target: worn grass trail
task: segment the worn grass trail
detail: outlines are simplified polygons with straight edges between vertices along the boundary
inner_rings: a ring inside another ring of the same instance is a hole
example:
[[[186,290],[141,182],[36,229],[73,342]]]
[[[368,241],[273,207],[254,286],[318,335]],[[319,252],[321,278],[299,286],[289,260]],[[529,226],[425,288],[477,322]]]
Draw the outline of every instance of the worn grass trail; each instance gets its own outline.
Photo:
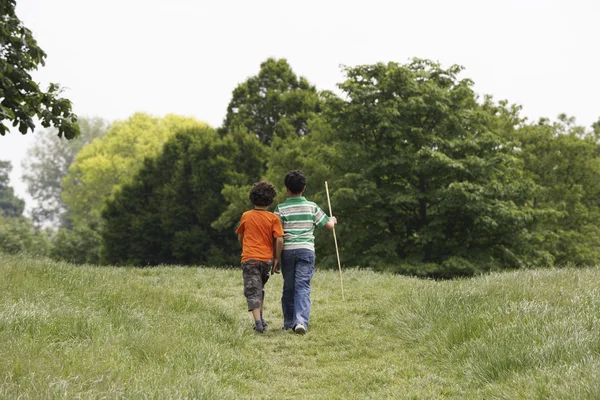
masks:
[[[308,335],[300,336],[279,330],[282,324],[280,306],[281,276],[272,277],[267,285],[266,318],[272,328],[264,335],[254,334],[242,293],[241,271],[234,269],[163,267],[147,269],[77,266],[19,256],[0,255],[0,399],[79,398],[91,399],[184,398],[230,399],[247,398],[321,398],[325,399],[380,398],[415,399],[432,398],[531,399],[600,398],[600,268],[533,270],[493,274],[471,279],[437,282],[358,270],[344,270],[345,303],[341,302],[338,271],[317,271],[313,281],[313,308]]]

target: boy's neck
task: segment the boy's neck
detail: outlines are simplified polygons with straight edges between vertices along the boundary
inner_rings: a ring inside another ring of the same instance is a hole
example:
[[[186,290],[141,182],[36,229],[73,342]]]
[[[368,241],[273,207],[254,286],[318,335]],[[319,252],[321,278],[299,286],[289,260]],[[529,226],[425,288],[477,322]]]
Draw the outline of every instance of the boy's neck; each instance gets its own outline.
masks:
[[[257,210],[261,210],[265,211],[269,208],[266,206],[254,206],[254,209]]]
[[[288,188],[287,190],[287,197],[290,198],[295,198],[302,197],[305,191],[306,187],[299,193],[295,193],[297,194],[292,193]]]

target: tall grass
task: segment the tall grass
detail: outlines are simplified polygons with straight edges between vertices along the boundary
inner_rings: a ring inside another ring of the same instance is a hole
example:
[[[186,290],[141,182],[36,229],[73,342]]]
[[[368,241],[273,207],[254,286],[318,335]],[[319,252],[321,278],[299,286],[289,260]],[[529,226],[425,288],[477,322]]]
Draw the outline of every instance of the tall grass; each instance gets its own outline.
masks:
[[[312,398],[335,399],[368,398],[594,399],[600,396],[600,269],[531,270],[488,275],[472,279],[437,282],[358,270],[344,270],[346,301],[342,303],[337,271],[317,271],[313,281],[313,306],[308,335],[301,336],[279,330],[282,324],[280,306],[281,276],[272,277],[267,285],[266,318],[271,328],[263,335],[254,334],[242,293],[241,271],[234,269],[163,267],[147,269],[77,266],[20,256],[0,255],[0,399],[190,398],[223,399],[256,398]]]

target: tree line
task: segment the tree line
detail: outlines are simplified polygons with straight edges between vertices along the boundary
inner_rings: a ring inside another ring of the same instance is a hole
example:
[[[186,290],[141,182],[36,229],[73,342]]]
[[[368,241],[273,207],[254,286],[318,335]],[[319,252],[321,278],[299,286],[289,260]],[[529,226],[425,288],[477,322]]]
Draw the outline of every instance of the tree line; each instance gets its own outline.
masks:
[[[340,223],[337,227],[342,264],[423,276],[448,278],[510,268],[597,264],[599,257],[600,121],[587,130],[565,115],[528,123],[519,106],[477,95],[459,65],[446,68],[430,60],[415,59],[403,65],[395,62],[346,67],[338,93],[320,90],[295,74],[285,59],[267,59],[258,72],[234,89],[222,127],[215,128],[195,119],[172,115],[159,118],[140,113],[110,124],[100,119],[79,119],[80,136],[68,142],[41,132],[24,165],[29,193],[40,205],[32,210],[33,223],[22,217],[22,203],[15,199],[5,177],[8,164],[0,164],[1,247],[6,251],[32,251],[75,263],[100,263],[147,266],[162,264],[207,265],[232,265],[237,263],[240,250],[233,234],[242,212],[251,207],[247,197],[251,184],[264,178],[279,188],[278,201],[284,200],[283,176],[289,169],[303,169],[309,180],[306,195],[327,210],[324,181],[329,181],[332,205]],[[335,267],[335,255],[326,237],[317,236],[318,265]]]

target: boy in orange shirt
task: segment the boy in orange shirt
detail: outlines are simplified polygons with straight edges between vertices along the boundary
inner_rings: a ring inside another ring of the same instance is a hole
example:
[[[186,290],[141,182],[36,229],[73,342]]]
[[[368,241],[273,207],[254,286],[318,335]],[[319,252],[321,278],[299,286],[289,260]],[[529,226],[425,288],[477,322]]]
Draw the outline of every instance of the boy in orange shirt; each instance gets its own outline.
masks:
[[[248,211],[243,214],[238,228],[236,232],[242,248],[242,263],[244,287],[244,292],[248,305],[248,310],[252,312],[255,323],[255,330],[259,333],[263,333],[267,326],[263,318],[264,294],[264,286],[268,279],[270,271],[278,270],[278,260],[273,256],[282,252],[284,234],[279,217],[266,210],[272,204],[276,194],[276,190],[271,184],[261,181],[253,185],[249,195],[250,200],[254,206],[253,210]]]

